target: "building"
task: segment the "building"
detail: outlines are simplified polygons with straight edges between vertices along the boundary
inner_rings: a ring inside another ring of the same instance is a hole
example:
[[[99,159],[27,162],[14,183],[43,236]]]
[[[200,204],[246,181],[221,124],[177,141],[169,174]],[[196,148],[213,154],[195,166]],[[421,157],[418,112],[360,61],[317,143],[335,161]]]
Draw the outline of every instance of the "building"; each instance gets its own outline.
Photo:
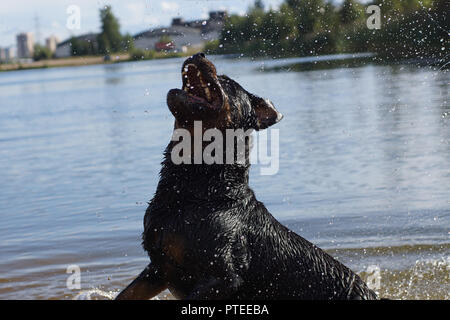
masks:
[[[3,63],[7,61],[6,58],[6,48],[0,48],[0,63]]]
[[[34,50],[34,39],[32,34],[30,33],[20,33],[22,34],[18,34],[16,38],[17,42],[17,57],[23,59],[32,58]]]
[[[210,12],[209,13],[209,19],[205,22],[207,23],[202,24],[202,30],[203,34],[205,34],[207,42],[208,41],[215,40],[219,39],[220,35],[225,23],[225,21],[227,17],[227,12],[225,11],[212,11]]]
[[[9,47],[7,48],[0,48],[0,63],[7,63],[12,61],[13,59],[14,61],[14,49],[13,47]]]
[[[46,39],[46,46],[53,54],[56,51],[58,43],[59,43],[59,39],[56,37],[52,35]]]
[[[14,60],[15,58],[15,48],[13,47],[8,47],[10,48],[5,48],[5,60],[8,62],[10,62]]]
[[[138,34],[134,36],[134,47],[145,50],[153,50],[161,48],[161,38],[169,39],[173,46],[170,47],[170,50],[177,50],[182,51],[189,47],[200,49],[204,46],[205,42],[218,39],[227,15],[226,11],[213,11],[209,13],[209,19],[203,20],[186,21],[180,17],[174,18],[170,27],[152,29]]]
[[[134,47],[138,49],[148,50],[181,51],[185,51],[189,48],[202,49],[205,43],[209,41],[218,39],[223,28],[227,13],[226,11],[210,11],[208,19],[204,20],[185,21],[182,17],[173,18],[172,22],[170,27],[158,28],[142,32],[134,36]],[[98,34],[91,33],[74,37],[57,44],[53,55],[58,58],[70,57],[74,49],[72,46],[72,40],[77,43],[78,52],[82,54],[86,54],[86,52],[98,52]],[[49,42],[50,37],[47,41],[47,46],[52,50],[51,46]]]
[[[172,21],[172,26],[185,26],[186,23],[185,22],[183,18],[181,17],[176,17],[178,18],[173,18]]]
[[[75,37],[70,38],[58,44],[57,45],[54,54],[55,57],[58,58],[70,57],[72,54],[72,40],[76,41],[83,44],[87,47],[92,47],[92,50],[95,51],[98,49],[98,34],[94,33],[89,33],[87,34],[86,34]]]
[[[134,46],[139,49],[148,50],[155,50],[163,37],[169,39],[172,44],[172,50],[182,50],[183,47],[197,47],[201,48],[205,40],[202,38],[200,29],[177,25],[166,28],[159,28],[143,32],[134,36]]]

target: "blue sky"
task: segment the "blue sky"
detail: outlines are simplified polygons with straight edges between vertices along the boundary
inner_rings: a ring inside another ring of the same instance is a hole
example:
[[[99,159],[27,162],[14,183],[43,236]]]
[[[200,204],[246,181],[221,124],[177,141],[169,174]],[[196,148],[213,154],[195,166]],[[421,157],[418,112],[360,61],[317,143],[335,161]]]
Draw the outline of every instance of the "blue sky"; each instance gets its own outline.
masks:
[[[36,17],[38,17],[41,41],[52,34],[65,41],[69,36],[99,31],[99,9],[107,4],[111,5],[115,14],[119,18],[123,32],[134,34],[153,27],[169,25],[172,17],[177,16],[182,16],[187,19],[193,19],[206,18],[209,10],[225,9],[232,13],[244,13],[255,0],[38,0],[0,0],[0,47],[15,45],[15,35],[21,32],[31,32],[35,33]],[[80,30],[69,30],[66,26],[68,15],[66,11],[70,5],[77,5],[81,12]],[[263,0],[266,6],[278,7],[283,0]]]

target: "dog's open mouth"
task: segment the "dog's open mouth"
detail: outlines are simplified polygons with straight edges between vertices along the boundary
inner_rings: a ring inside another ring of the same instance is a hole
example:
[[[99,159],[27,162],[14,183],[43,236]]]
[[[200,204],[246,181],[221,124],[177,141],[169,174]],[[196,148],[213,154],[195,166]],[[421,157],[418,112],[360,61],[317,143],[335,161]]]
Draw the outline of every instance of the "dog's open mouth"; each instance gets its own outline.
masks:
[[[167,103],[169,108],[179,123],[213,117],[218,111],[222,110],[225,103],[225,94],[219,81],[214,64],[209,61],[203,54],[197,54],[187,59],[183,64],[181,71],[182,79],[182,89],[170,89],[167,96]]]
[[[222,94],[221,89],[214,71],[209,69],[209,65],[199,65],[187,62],[183,66],[182,75],[183,85],[182,90],[188,94],[189,98],[197,102],[214,109],[220,109],[223,103]]]

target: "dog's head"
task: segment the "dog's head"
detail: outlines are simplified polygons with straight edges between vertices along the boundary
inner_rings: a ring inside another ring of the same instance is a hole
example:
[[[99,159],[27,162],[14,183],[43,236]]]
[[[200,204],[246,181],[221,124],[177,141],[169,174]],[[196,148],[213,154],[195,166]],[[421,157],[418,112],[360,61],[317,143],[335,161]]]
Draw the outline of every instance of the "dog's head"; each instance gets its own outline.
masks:
[[[249,93],[236,82],[225,75],[217,75],[215,66],[207,59],[203,53],[199,53],[187,59],[182,65],[182,89],[171,89],[167,96],[167,103],[170,110],[176,119],[175,128],[181,128],[192,129],[194,121],[202,121],[203,129],[214,128],[222,130],[239,128],[261,130],[273,125],[282,119],[282,115],[278,112],[270,101]]]

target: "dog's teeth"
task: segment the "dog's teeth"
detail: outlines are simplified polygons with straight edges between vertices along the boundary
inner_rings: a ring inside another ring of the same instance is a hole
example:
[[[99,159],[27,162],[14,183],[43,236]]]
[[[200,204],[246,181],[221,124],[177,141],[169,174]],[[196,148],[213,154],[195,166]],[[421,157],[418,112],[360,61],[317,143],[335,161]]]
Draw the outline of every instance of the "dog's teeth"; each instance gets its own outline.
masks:
[[[204,88],[204,90],[208,100],[211,100],[211,96],[210,93],[209,88],[205,87],[207,88]]]
[[[201,72],[199,70],[197,73],[198,78],[199,77],[201,76]]]

